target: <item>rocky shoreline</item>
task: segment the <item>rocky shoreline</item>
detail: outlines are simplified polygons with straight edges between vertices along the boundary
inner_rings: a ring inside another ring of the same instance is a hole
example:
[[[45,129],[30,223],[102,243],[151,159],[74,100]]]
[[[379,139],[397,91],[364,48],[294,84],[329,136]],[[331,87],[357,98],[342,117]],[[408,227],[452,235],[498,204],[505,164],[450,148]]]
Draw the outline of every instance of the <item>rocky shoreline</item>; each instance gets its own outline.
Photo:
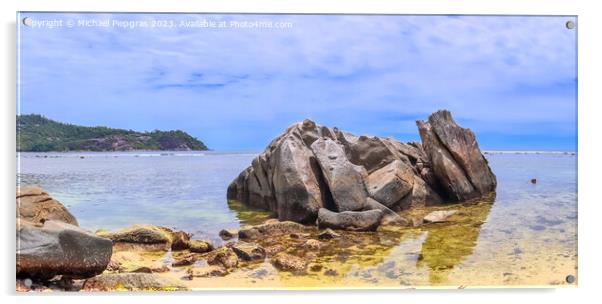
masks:
[[[214,277],[224,277],[238,270],[251,270],[264,263],[270,263],[277,271],[287,272],[297,276],[310,274],[335,275],[337,271],[318,262],[318,255],[328,252],[337,252],[341,248],[348,248],[364,243],[368,246],[373,237],[388,230],[404,227],[392,225],[382,225],[374,232],[359,232],[325,228],[269,218],[260,224],[224,229],[219,234],[224,244],[218,247],[209,240],[191,239],[191,235],[187,232],[146,224],[137,224],[115,231],[98,230],[92,234],[64,220],[73,218],[63,206],[37,187],[23,187],[17,189],[17,224],[21,228],[17,230],[17,291],[171,291],[188,290],[188,281]],[[417,226],[446,221],[449,217],[453,217],[457,211],[434,211],[411,218],[413,225]],[[32,213],[31,203],[38,205],[36,214],[45,214],[49,219],[34,224],[27,215]],[[256,275],[260,278],[267,274],[260,272]]]
[[[188,282],[205,278],[225,277],[240,270],[252,270],[268,262],[277,271],[297,275],[337,276],[340,271],[319,259],[321,255],[330,254],[344,262],[351,254],[339,255],[342,250],[357,252],[360,257],[373,251],[374,242],[391,231],[396,235],[427,225],[436,225],[455,218],[469,218],[471,213],[460,211],[462,205],[483,204],[487,211],[495,195],[496,179],[479,149],[473,133],[458,126],[447,111],[439,111],[430,116],[427,122],[417,122],[423,143],[402,143],[390,138],[358,136],[318,125],[309,120],[291,126],[271,143],[228,187],[227,197],[249,207],[270,211],[273,216],[259,224],[223,229],[218,235],[225,242],[218,247],[210,241],[194,239],[188,232],[146,224],[137,224],[115,231],[99,230],[93,233],[80,228],[76,219],[62,204],[34,185],[17,188],[16,202],[17,208],[17,291],[63,290],[68,291],[173,291],[190,289]],[[260,279],[267,275],[264,270],[250,273],[250,277]],[[425,212],[427,206],[441,206],[440,210]],[[474,237],[479,234],[467,233],[457,238]],[[471,222],[469,229],[480,226]]]

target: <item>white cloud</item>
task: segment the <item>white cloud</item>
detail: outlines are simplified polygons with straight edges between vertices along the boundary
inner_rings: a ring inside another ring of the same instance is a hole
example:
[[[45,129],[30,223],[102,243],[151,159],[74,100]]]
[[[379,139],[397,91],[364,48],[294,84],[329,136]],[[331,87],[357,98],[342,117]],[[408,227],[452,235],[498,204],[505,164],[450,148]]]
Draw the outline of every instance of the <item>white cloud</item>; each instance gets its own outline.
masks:
[[[407,121],[414,114],[428,113],[439,108],[446,108],[478,130],[516,132],[510,125],[531,126],[540,122],[551,123],[564,132],[573,133],[575,104],[570,89],[575,78],[575,32],[564,28],[565,17],[419,16],[205,15],[141,15],[119,14],[100,16],[124,19],[233,20],[285,21],[293,24],[293,29],[95,29],[67,29],[47,30],[24,28],[21,36],[23,109],[78,123],[106,124],[135,128],[180,128],[192,131],[217,146],[231,146],[219,134],[236,134],[240,125],[254,125],[258,132],[270,132],[305,116],[317,117],[345,128],[367,133],[384,133],[399,124],[398,133],[415,133],[414,126],[402,120],[390,122],[379,118],[386,114],[398,114]],[[92,16],[60,15],[72,19]],[[276,134],[261,134],[263,139]],[[541,130],[521,130],[528,133]],[[373,114],[363,117],[365,111]]]

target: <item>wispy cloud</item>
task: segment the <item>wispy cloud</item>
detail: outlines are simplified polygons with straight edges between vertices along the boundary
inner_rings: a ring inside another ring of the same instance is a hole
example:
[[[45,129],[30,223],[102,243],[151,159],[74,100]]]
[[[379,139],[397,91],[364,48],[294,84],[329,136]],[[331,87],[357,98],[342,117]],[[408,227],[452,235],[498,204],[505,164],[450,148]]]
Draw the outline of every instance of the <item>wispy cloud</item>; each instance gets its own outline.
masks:
[[[566,17],[424,16],[221,15],[181,14],[172,15],[128,14],[32,14],[32,18],[151,20],[155,19],[180,21],[221,20],[290,22],[294,27],[285,29],[233,29],[173,28],[169,29],[79,28],[46,29],[21,28],[21,108],[24,113],[34,112],[65,121],[89,125],[105,125],[135,129],[184,129],[204,140],[214,149],[261,148],[290,123],[307,117],[359,133],[398,137],[402,140],[417,140],[414,121],[439,108],[449,108],[459,121],[471,128],[492,148],[574,148],[576,121],[576,32],[565,28]]]

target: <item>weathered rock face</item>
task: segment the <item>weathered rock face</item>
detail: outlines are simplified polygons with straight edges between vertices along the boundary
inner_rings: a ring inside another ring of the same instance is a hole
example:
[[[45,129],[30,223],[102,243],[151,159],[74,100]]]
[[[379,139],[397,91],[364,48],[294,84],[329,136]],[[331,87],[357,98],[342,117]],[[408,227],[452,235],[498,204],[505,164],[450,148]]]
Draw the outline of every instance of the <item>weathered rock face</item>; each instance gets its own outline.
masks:
[[[389,207],[393,206],[397,203],[412,190],[414,182],[414,173],[411,167],[399,160],[394,160],[394,161],[383,167],[373,172],[368,178],[368,189],[370,193],[370,196],[382,204]]]
[[[199,253],[203,253],[211,251],[215,248],[214,247],[211,241],[207,240],[191,240],[189,243],[189,250],[192,252]]]
[[[355,211],[333,212],[323,208],[318,212],[317,224],[319,228],[325,228],[340,229],[358,231],[374,231],[380,224],[383,214],[381,210]]]
[[[301,258],[285,253],[278,253],[271,261],[274,266],[278,269],[283,271],[287,271],[295,273],[304,273],[307,267],[307,262]]]
[[[474,134],[471,130],[459,127],[452,118],[450,111],[438,111],[429,117],[428,122],[418,121],[417,123],[423,143],[424,149],[432,164],[435,177],[444,197],[453,201],[463,201],[483,196],[495,190],[497,182],[495,176],[490,169],[486,160],[480,150]]]
[[[354,211],[362,209],[365,205],[368,195],[364,181],[367,179],[367,171],[361,166],[355,165],[348,161],[343,148],[333,140],[327,137],[316,140],[310,147],[316,157],[322,171],[327,186],[330,191],[336,211],[342,212],[345,211]]]
[[[315,223],[321,208],[334,212],[363,212],[376,209],[385,214],[380,224],[409,224],[408,220],[397,218],[390,212],[417,207],[467,200],[481,197],[495,190],[496,180],[480,150],[472,131],[459,127],[447,111],[438,111],[430,116],[427,122],[417,121],[422,143],[403,143],[391,138],[360,136],[318,125],[310,120],[294,124],[270,143],[266,149],[252,161],[251,166],[242,172],[228,187],[228,199],[238,200],[247,205],[272,211],[281,219],[304,223]],[[335,215],[325,213],[327,219],[340,219]]]
[[[105,270],[110,261],[112,252],[112,242],[108,239],[99,237],[78,227],[77,221],[61,203],[53,199],[39,187],[21,187],[17,189],[16,202],[17,208],[16,247],[16,272],[18,277],[46,280],[58,275],[74,278],[87,278],[99,274]]]
[[[112,251],[112,241],[96,236],[76,226],[63,222],[51,220],[46,221],[42,224],[35,224],[22,220],[17,222],[17,246],[16,267],[17,276],[33,278],[49,279],[56,275],[63,275],[75,278],[87,278],[102,273],[110,262]]]
[[[265,249],[260,246],[256,244],[249,243],[243,242],[239,242],[232,247],[232,250],[235,252],[239,259],[246,261],[260,260],[261,261],[266,257],[266,253]]]
[[[233,268],[237,266],[239,262],[238,256],[235,253],[231,248],[223,247],[211,252],[207,258],[207,263],[210,265],[216,265],[225,267],[227,269]]]
[[[46,220],[56,220],[78,226],[78,223],[74,216],[59,202],[50,197],[50,196],[39,187],[31,186],[17,188],[17,194],[16,198],[17,208],[17,217],[33,223],[40,223]]]

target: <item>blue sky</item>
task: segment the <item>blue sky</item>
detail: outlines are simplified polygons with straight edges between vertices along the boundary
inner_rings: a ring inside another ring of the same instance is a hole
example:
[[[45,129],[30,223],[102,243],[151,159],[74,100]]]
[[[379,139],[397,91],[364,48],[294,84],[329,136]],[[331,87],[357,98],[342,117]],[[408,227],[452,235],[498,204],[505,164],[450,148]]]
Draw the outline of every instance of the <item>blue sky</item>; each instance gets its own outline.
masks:
[[[566,30],[567,17],[432,16],[249,15],[152,14],[53,14],[32,13],[22,15],[37,20],[61,19],[65,22],[83,19],[135,21],[170,20],[177,24],[181,21],[241,21],[286,22],[292,26],[285,29],[251,28],[175,28],[64,27],[58,28],[20,27],[20,103],[18,109],[22,114],[38,113],[60,121],[91,126],[99,125],[138,130],[181,129],[197,137],[215,150],[262,149],[289,124],[309,117],[322,124],[361,134],[395,137],[401,141],[419,140],[415,121],[438,109],[449,109],[460,124],[474,130],[483,149],[572,150],[576,149],[576,30]]]

